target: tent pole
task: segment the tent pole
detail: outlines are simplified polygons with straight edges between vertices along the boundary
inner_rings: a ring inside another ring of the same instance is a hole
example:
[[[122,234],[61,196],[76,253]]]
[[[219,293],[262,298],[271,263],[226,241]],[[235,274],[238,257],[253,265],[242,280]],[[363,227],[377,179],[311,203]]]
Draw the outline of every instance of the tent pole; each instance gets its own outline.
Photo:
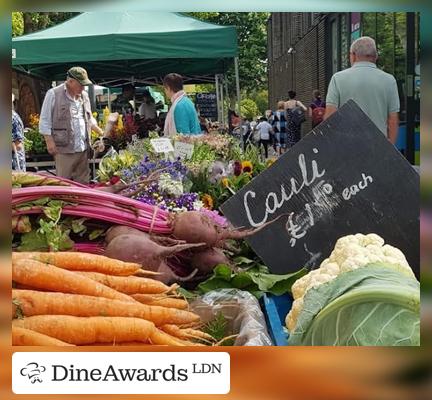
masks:
[[[108,88],[108,108],[110,111],[111,113],[111,106],[110,93],[111,95],[110,90],[110,89],[108,86],[107,90]]]
[[[240,111],[240,102],[241,100],[240,95],[240,91],[239,72],[239,68],[238,61],[239,61],[238,57],[236,57],[234,58],[235,70],[236,85],[237,101],[237,112],[238,116],[241,116]]]
[[[220,102],[219,85],[219,78],[218,74],[215,74],[215,86],[216,90],[217,106],[217,118],[219,122],[221,121],[221,117]]]

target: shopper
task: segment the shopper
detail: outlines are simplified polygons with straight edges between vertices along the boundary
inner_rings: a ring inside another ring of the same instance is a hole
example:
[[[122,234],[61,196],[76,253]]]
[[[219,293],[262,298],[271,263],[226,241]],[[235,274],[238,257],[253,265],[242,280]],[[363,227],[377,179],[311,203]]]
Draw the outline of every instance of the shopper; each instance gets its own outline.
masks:
[[[201,134],[201,129],[196,110],[194,105],[183,90],[183,79],[179,74],[171,73],[164,77],[163,82],[165,93],[171,100],[171,107],[168,113],[165,121],[164,132],[165,136],[172,136],[178,133],[185,135]]]
[[[135,95],[135,86],[132,84],[127,84],[122,87],[122,92],[111,104],[111,112],[119,112],[125,116],[128,114],[134,115],[136,110],[134,108],[133,102]]]
[[[89,171],[88,160],[90,148],[91,131],[93,130],[99,134],[103,134],[92,115],[89,97],[83,86],[92,84],[85,69],[80,67],[73,67],[68,70],[65,83],[49,90],[46,94],[41,110],[39,126],[39,131],[44,136],[47,146],[48,152],[55,157],[57,175],[82,183],[89,183]]]
[[[259,124],[255,128],[259,133],[260,140],[259,145],[264,147],[265,158],[267,159],[268,157],[268,147],[270,143],[271,137],[272,133],[273,135],[273,130],[266,117],[261,117],[260,120]]]
[[[335,111],[350,99],[354,100],[387,138],[394,144],[397,139],[399,119],[398,114],[400,106],[397,84],[395,78],[391,75],[377,68],[376,62],[378,57],[376,46],[374,39],[365,36],[358,39],[353,42],[350,49],[350,56],[351,68],[336,73],[332,78],[329,85],[326,101],[326,110],[325,119],[335,112]]]
[[[26,171],[26,165],[24,145],[24,126],[19,114],[15,111],[14,107],[14,103],[15,99],[14,94],[12,94],[12,170],[22,171]]]
[[[313,100],[310,105],[309,108],[309,117],[311,118],[312,124],[312,128],[316,127],[318,125],[324,120],[325,110],[326,104],[325,106],[325,101],[322,100],[320,91],[318,90],[314,90],[313,93]]]
[[[284,108],[285,101],[279,101],[277,105],[277,110],[272,113],[271,123],[274,134],[276,145],[276,152],[280,155],[286,151],[288,140],[287,123],[286,112]],[[290,142],[294,141],[291,138]]]
[[[138,112],[140,116],[143,120],[152,120],[156,118],[157,117],[156,106],[154,98],[153,98],[148,90],[143,91],[143,101],[139,108]]]
[[[250,142],[251,130],[251,123],[250,123],[248,118],[243,118],[245,119],[242,119],[241,129],[243,144],[243,148],[245,151],[247,146]]]
[[[284,104],[284,108],[286,112],[287,122],[287,130],[289,142],[288,143],[288,147],[291,147],[301,139],[301,126],[305,119],[305,113],[307,109],[302,102],[296,99],[296,92],[291,89],[288,93],[289,98]]]

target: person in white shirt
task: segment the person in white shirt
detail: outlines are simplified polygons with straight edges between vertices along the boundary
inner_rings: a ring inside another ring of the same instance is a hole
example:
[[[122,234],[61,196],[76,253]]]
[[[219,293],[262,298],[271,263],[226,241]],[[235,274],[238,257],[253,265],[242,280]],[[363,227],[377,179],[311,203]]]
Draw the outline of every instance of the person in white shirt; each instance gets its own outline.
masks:
[[[272,127],[265,117],[261,117],[259,122],[255,129],[259,132],[260,136],[260,140],[259,145],[264,147],[265,158],[267,159],[268,157],[268,147],[270,143],[271,136],[273,133],[273,129]]]
[[[39,125],[39,130],[45,139],[48,152],[55,158],[56,170],[57,175],[66,178],[85,184],[89,182],[90,172],[88,164],[91,137],[91,130],[103,135],[103,132],[92,115],[89,97],[83,86],[92,84],[85,69],[81,67],[72,67],[67,72],[66,82],[47,91],[41,110]]]
[[[154,99],[151,95],[149,91],[144,91],[143,94],[143,102],[140,106],[138,112],[141,118],[145,120],[150,119],[154,119],[157,117],[155,100]]]

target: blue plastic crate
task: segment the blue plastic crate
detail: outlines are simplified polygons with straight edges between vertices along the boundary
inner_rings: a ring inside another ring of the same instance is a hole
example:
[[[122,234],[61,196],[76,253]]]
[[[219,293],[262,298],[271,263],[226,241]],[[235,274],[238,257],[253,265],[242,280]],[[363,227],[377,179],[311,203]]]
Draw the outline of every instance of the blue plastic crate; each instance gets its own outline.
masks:
[[[269,295],[265,294],[261,300],[268,328],[269,333],[273,341],[276,346],[287,346],[288,334],[285,328],[285,318],[292,306],[293,300],[291,296],[287,294],[280,296]]]

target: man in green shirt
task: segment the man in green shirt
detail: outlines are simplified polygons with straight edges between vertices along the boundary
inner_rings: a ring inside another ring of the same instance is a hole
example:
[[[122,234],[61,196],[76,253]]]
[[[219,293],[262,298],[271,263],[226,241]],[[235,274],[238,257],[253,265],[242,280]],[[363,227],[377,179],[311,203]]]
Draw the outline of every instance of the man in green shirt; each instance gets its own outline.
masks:
[[[351,68],[338,72],[334,74],[329,84],[326,102],[326,111],[324,119],[326,119],[345,103],[351,99],[355,101],[388,139],[394,145],[397,139],[399,119],[398,114],[400,107],[397,85],[395,78],[391,75],[377,68],[376,61],[378,56],[374,39],[364,36],[354,41],[351,46],[350,55]]]

